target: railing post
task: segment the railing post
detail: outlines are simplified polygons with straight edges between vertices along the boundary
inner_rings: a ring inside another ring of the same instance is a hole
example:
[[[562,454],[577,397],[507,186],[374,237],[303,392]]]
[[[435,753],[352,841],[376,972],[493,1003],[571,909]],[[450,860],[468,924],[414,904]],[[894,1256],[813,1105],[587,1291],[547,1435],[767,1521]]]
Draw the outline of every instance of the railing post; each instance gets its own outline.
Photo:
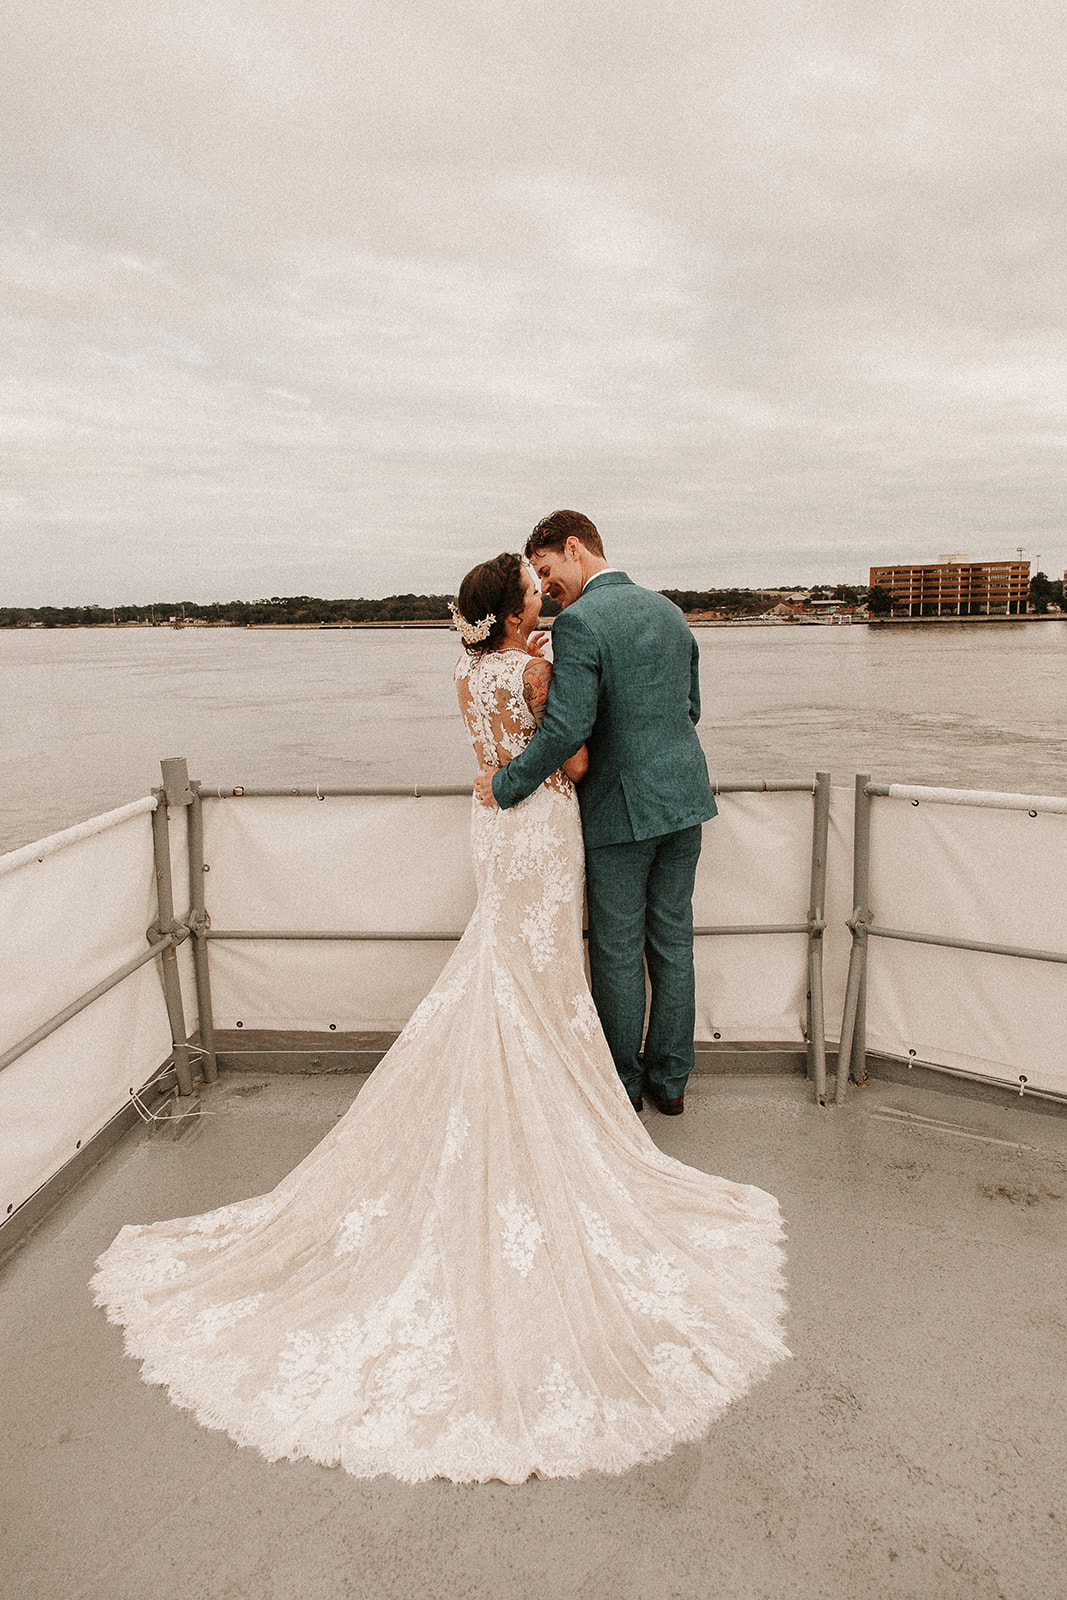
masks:
[[[854,847],[853,858],[853,913],[848,924],[853,936],[838,1057],[835,1094],[835,1103],[843,1104],[850,1067],[857,1082],[866,1082],[866,976],[868,941],[867,934],[871,919],[869,903],[870,883],[870,817],[871,799],[867,792],[870,774],[858,774],[855,781]]]
[[[173,758],[161,762],[164,786],[156,792],[158,803],[152,817],[159,932],[164,935],[177,931],[179,926],[174,915],[173,887],[169,841],[168,805],[187,805],[191,800],[185,759]],[[190,1052],[185,1025],[176,949],[172,946],[161,954],[162,979],[173,1045],[175,1069],[180,1099],[187,1100],[194,1096]]]
[[[819,1105],[826,1105],[826,1058],[823,969],[828,828],[831,780],[830,773],[816,773],[814,794],[809,906],[808,978],[807,1014],[808,1026],[808,1073],[814,1080],[816,1100]]]
[[[193,962],[197,996],[198,1030],[202,1054],[201,1063],[204,1081],[211,1084],[217,1080],[217,1071],[209,965],[208,942],[205,936],[209,925],[205,902],[205,877],[203,819],[203,807],[199,780],[193,780],[190,785],[192,796],[188,810],[189,881]]]
[[[858,887],[862,886],[862,897],[853,901],[862,906],[864,955],[861,972],[850,1064],[851,1078],[858,1084],[866,1084],[868,1080],[866,1059],[867,1045],[866,1019],[869,966],[869,944],[866,931],[872,920],[870,905],[870,856],[872,800],[867,791],[870,783],[870,775],[862,775],[862,782],[857,782],[857,793],[854,832],[854,852],[858,863],[856,883]]]

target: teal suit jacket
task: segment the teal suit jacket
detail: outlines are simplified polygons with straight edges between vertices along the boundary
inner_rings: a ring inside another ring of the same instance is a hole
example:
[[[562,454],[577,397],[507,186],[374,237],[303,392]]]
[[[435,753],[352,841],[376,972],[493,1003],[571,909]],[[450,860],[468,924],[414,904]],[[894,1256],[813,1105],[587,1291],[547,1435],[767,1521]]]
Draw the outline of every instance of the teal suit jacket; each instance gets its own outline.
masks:
[[[580,597],[557,617],[552,626],[553,674],[544,721],[524,751],[494,775],[492,792],[504,810],[524,799],[585,742],[590,758],[589,772],[578,788],[586,847],[647,839],[699,824],[717,814],[704,755],[695,730],[700,712],[697,643],[680,610],[663,596],[635,585],[624,572],[608,571],[588,582]]]

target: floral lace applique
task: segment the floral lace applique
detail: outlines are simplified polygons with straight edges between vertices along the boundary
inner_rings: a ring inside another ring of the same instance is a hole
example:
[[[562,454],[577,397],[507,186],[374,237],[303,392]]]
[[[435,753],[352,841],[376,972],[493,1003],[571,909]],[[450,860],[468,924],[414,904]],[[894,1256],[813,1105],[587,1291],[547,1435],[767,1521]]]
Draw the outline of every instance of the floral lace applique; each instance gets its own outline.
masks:
[[[338,1237],[335,1246],[335,1255],[353,1255],[359,1248],[362,1242],[366,1225],[374,1219],[389,1216],[387,1193],[376,1199],[365,1199],[341,1220]]]
[[[703,1253],[711,1254],[728,1248],[737,1241],[726,1228],[703,1222],[695,1222],[690,1224],[686,1231],[690,1242]]]
[[[536,970],[540,972],[558,957],[557,930],[560,912],[571,900],[567,884],[545,884],[544,893],[529,909],[521,924],[522,935],[530,949],[531,959]]]
[[[500,766],[522,751],[537,725],[523,697],[523,673],[530,658],[524,652],[493,650],[473,656],[464,651],[456,665],[455,680],[462,714],[478,758],[484,766]]]
[[[222,1330],[232,1327],[239,1321],[253,1314],[264,1300],[264,1292],[259,1292],[236,1301],[206,1307],[189,1322],[187,1336],[194,1341],[213,1339]]]
[[[424,1033],[437,1015],[450,1007],[463,992],[468,981],[466,970],[455,970],[450,975],[447,966],[441,978],[428,996],[420,1003],[402,1031],[400,1038],[406,1042],[413,1041]]]
[[[591,995],[587,988],[583,985],[582,990],[571,998],[571,1006],[575,1014],[572,1020],[572,1027],[575,1033],[588,1042],[596,1037],[600,1030],[599,1017]]]
[[[287,1205],[288,1197],[284,1192],[273,1191],[266,1195],[224,1206],[202,1216],[189,1219],[187,1233],[204,1238],[204,1247],[210,1251],[225,1249],[237,1238],[250,1232],[278,1214]]]
[[[377,1430],[379,1444],[394,1444],[417,1414],[446,1409],[455,1386],[455,1339],[441,1301],[431,1290],[441,1276],[440,1257],[425,1234],[415,1259],[393,1293],[382,1298],[365,1316],[344,1317],[323,1337],[304,1327],[291,1331],[277,1361],[277,1382],[261,1398],[279,1426],[294,1425],[326,1389],[339,1387],[346,1393],[349,1409],[366,1382],[365,1408],[360,1431]]]
[[[657,1321],[664,1321],[679,1329],[690,1333],[704,1325],[703,1315],[686,1298],[690,1283],[688,1275],[661,1252],[644,1259],[627,1253],[614,1236],[605,1220],[581,1201],[579,1207],[592,1248],[615,1272],[619,1281],[619,1292],[634,1311]]]
[[[702,1320],[685,1298],[689,1285],[689,1276],[660,1253],[641,1264],[640,1275],[644,1281],[640,1283],[623,1285],[621,1291],[628,1304],[636,1311],[652,1319],[666,1321],[677,1327],[689,1329],[697,1325]]]
[[[450,1109],[441,1156],[439,1172],[443,1175],[459,1159],[470,1132],[470,1122],[464,1114],[460,1105],[456,1104]]]
[[[395,1352],[377,1366],[368,1394],[378,1410],[367,1418],[368,1429],[388,1419],[395,1436],[404,1437],[414,1418],[437,1415],[447,1410],[454,1396],[457,1378],[454,1368],[455,1340],[444,1302],[435,1300],[429,1302],[424,1310],[412,1313],[395,1328]]]
[[[540,1039],[532,1024],[520,990],[510,970],[502,964],[494,974],[494,994],[498,1004],[515,1028],[529,1059],[536,1060],[540,1045]]]
[[[623,1277],[636,1271],[639,1265],[638,1259],[627,1254],[618,1243],[605,1220],[583,1201],[579,1201],[579,1209],[589,1241],[595,1254],[608,1263],[619,1277]]]
[[[549,1367],[544,1380],[537,1388],[537,1393],[544,1403],[535,1423],[538,1434],[542,1436],[578,1431],[596,1421],[596,1406],[591,1396],[585,1395],[580,1391],[572,1375],[560,1362],[556,1361]]]
[[[530,1207],[517,1200],[516,1191],[512,1189],[506,1202],[497,1205],[497,1212],[503,1222],[502,1235],[502,1246],[505,1259],[523,1278],[527,1277],[532,1268],[536,1251],[545,1239],[544,1231]]]
[[[591,1173],[608,1192],[614,1202],[628,1211],[635,1207],[634,1197],[609,1164],[597,1142],[591,1142],[588,1149],[588,1159]]]
[[[180,1254],[180,1241],[165,1237],[155,1239],[148,1237],[138,1251],[137,1289],[141,1291],[151,1291],[173,1282],[187,1272],[187,1264]],[[141,1233],[141,1229],[131,1229],[130,1233]],[[128,1231],[124,1228],[118,1238]]]
[[[663,1341],[654,1346],[652,1370],[656,1378],[673,1397],[672,1410],[690,1414],[706,1403],[709,1391],[716,1396],[722,1406],[739,1390],[723,1380],[728,1374],[724,1365],[721,1375],[708,1368],[717,1364],[714,1352],[709,1349]],[[669,1420],[677,1426],[673,1415]]]

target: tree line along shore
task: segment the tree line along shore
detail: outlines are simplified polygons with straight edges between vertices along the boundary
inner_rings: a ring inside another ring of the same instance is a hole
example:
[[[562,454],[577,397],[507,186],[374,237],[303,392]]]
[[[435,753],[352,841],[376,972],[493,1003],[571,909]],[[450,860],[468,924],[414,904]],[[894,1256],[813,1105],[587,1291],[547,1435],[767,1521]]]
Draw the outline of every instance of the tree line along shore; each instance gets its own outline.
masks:
[[[195,625],[236,626],[301,625],[308,626],[338,624],[363,625],[407,622],[450,623],[449,596],[404,594],[377,599],[323,599],[304,595],[245,601],[236,600],[203,604],[187,600],[154,602],[150,605],[42,607],[0,607],[0,627],[124,626]],[[757,590],[661,591],[685,612],[743,616],[761,615],[785,596],[834,596],[835,589],[795,590]],[[541,611],[548,618],[558,613],[559,606],[546,598]],[[842,596],[856,603],[864,591],[842,590]]]
[[[403,594],[377,599],[323,599],[305,595],[245,601],[235,600],[202,604],[190,600],[154,602],[150,605],[38,607],[0,606],[0,628],[63,627],[205,626],[247,627],[282,626],[365,626],[407,623],[448,624],[451,619],[448,607],[451,596]],[[892,617],[892,597],[884,590],[840,584],[830,586],[660,591],[694,621],[765,617],[799,621],[829,611],[859,616]],[[1030,610],[1040,613],[1063,606],[1063,584],[1038,573],[1030,582]],[[548,618],[558,613],[559,606],[546,598],[541,613]]]

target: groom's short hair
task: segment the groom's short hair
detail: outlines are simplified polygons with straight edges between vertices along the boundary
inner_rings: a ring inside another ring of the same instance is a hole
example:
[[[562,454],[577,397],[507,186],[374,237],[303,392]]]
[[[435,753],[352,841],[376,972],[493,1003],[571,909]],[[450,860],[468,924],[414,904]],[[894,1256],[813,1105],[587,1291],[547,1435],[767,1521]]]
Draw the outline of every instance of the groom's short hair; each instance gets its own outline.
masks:
[[[558,510],[542,519],[534,528],[526,543],[525,552],[527,559],[532,559],[536,552],[542,550],[562,550],[570,536],[577,538],[584,547],[597,557],[603,558],[604,554],[601,538],[595,525],[581,513],[571,510]]]

